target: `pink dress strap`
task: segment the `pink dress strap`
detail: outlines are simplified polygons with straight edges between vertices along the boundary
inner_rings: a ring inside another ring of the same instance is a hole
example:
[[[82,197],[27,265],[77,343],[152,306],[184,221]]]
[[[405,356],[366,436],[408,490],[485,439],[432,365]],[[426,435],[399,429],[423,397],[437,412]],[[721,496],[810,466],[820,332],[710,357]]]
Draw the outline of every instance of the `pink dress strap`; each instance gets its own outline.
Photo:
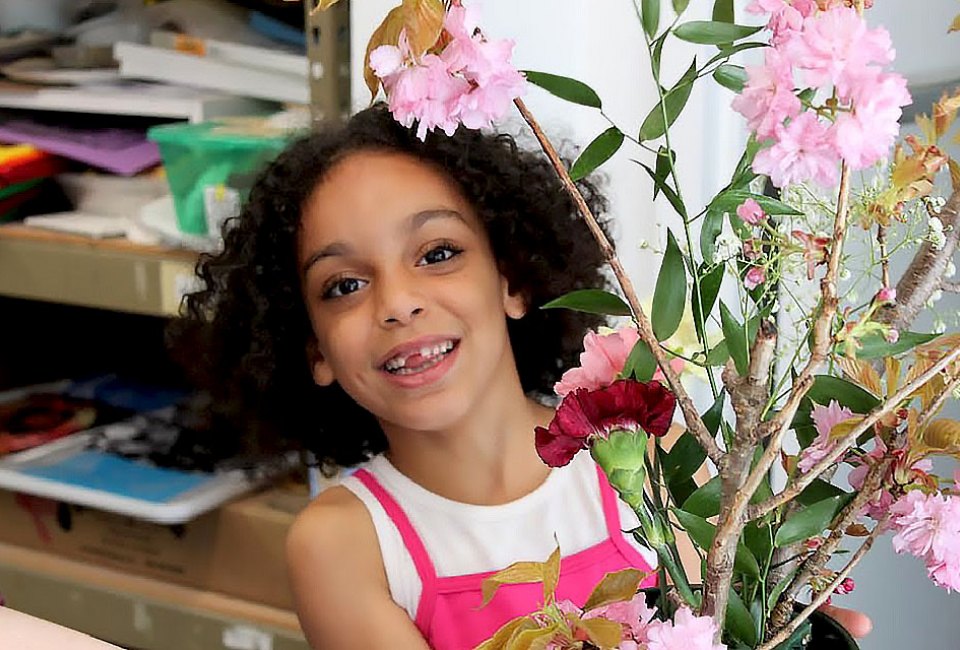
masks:
[[[422,585],[420,601],[417,610],[416,623],[421,630],[425,629],[433,611],[432,603],[435,599],[437,584],[436,571],[421,539],[404,511],[393,497],[368,470],[360,469],[352,474],[373,494],[397,528],[403,542],[413,561]]]
[[[624,536],[624,532],[621,527],[619,508],[619,498],[615,491],[610,484],[604,472],[600,466],[596,465],[603,510],[608,533],[610,539],[625,558],[635,567],[648,566],[646,561],[636,548],[627,542]]]

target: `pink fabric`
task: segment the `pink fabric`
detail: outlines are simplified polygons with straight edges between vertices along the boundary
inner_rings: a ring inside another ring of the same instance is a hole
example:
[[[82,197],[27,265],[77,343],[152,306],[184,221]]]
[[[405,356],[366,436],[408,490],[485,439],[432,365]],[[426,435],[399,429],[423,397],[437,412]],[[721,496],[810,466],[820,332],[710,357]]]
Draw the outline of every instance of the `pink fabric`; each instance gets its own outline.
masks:
[[[489,604],[482,608],[482,581],[496,572],[488,572],[461,576],[437,577],[432,563],[418,534],[397,502],[367,470],[360,470],[354,474],[376,497],[398,529],[408,551],[412,557],[422,583],[422,592],[415,621],[418,628],[434,650],[470,650],[489,638],[504,624],[518,616],[532,612],[541,606],[543,598],[542,587],[539,583],[502,586]],[[620,527],[617,497],[598,466],[597,471],[608,536],[605,540],[578,553],[562,558],[557,600],[567,599],[581,606],[605,574],[628,567],[651,571],[650,567],[637,550],[626,541]],[[655,586],[657,576],[651,574],[641,586]]]

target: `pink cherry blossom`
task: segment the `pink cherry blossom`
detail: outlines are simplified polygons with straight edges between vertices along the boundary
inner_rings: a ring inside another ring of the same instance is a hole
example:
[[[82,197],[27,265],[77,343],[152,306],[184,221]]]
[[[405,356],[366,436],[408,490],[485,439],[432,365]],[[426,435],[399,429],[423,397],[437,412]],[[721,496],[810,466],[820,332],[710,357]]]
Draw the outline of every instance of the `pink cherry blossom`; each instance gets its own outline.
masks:
[[[896,301],[896,288],[892,287],[884,286],[877,293],[874,300],[880,304],[892,303]]]
[[[766,280],[765,271],[763,267],[755,266],[749,269],[745,275],[743,284],[746,289],[752,290],[764,283]]]
[[[806,181],[813,181],[824,186],[832,186],[837,180],[837,159],[828,127],[819,120],[815,112],[807,111],[792,119],[786,126],[777,127],[777,143],[759,152],[754,159],[753,168],[757,173],[769,176],[774,185],[781,188]]]
[[[620,601],[599,607],[588,612],[584,617],[585,619],[596,618],[602,618],[620,623],[623,627],[624,641],[631,641],[636,642],[642,638],[648,621],[652,618],[655,612],[646,606],[646,595],[641,591],[628,601]]]
[[[726,645],[713,643],[713,639],[718,627],[712,618],[695,616],[689,608],[684,606],[677,610],[673,622],[654,620],[647,625],[645,632],[647,650],[726,650]]]
[[[555,392],[561,397],[579,388],[594,390],[610,385],[616,380],[639,337],[637,330],[631,327],[625,327],[610,334],[602,335],[591,331],[584,337],[584,351],[580,355],[580,366],[566,371],[554,387]]]
[[[782,125],[785,119],[792,118],[800,113],[801,103],[794,93],[794,83],[791,62],[784,58],[778,50],[770,48],[766,51],[764,66],[746,66],[748,78],[743,91],[732,102],[733,109],[740,113],[747,119],[748,127],[762,139],[774,137],[777,129]]]
[[[747,223],[756,226],[763,222],[768,217],[761,207],[755,199],[747,198],[736,210],[736,214]]]
[[[816,266],[826,263],[826,246],[831,242],[830,238],[810,234],[800,230],[794,230],[790,233],[804,244],[803,256],[807,266],[807,273],[808,279],[812,280],[814,276]]]
[[[834,593],[841,595],[846,595],[853,592],[856,586],[855,581],[851,578],[847,577],[835,588]]]
[[[446,64],[439,56],[428,54],[422,57],[419,64],[405,68],[395,74],[388,88],[388,103],[396,120],[408,127],[418,122],[417,136],[421,139],[425,138],[427,132],[439,127],[448,135],[453,135],[458,125],[458,113],[462,95],[470,91],[470,84],[464,79],[450,75]]]
[[[686,366],[685,360],[680,358],[672,358],[668,363],[672,370],[679,375],[685,370]],[[652,380],[661,382],[662,383],[666,383],[666,379],[664,373],[658,365],[653,375]]]
[[[836,400],[831,400],[828,406],[815,405],[810,413],[819,436],[807,448],[802,451],[798,465],[799,470],[803,473],[809,472],[815,465],[833,452],[837,446],[837,441],[831,438],[830,434],[834,426],[853,417],[854,413],[848,407],[841,407]]]
[[[889,33],[883,28],[868,29],[865,21],[854,8],[838,7],[825,12],[817,13],[805,19],[803,29],[784,45],[785,55],[799,68],[803,69],[805,85],[813,87],[835,85],[842,101],[849,101],[853,87],[865,76],[871,76],[879,70],[875,64],[888,64],[894,59]]]
[[[960,590],[960,497],[941,493],[925,494],[919,490],[912,490],[890,507],[891,527],[895,532],[892,542],[896,553],[908,553],[922,559],[933,582],[948,591]]]
[[[898,74],[878,74],[864,76],[852,85],[853,112],[844,112],[839,115],[833,128],[835,146],[838,152],[849,164],[852,169],[861,169],[871,166],[888,153],[900,130],[899,121],[902,115],[902,107],[911,103],[911,98],[906,86],[906,80]]]
[[[770,13],[767,27],[772,33],[771,43],[776,47],[790,38],[793,33],[802,29],[803,19],[813,14],[817,8],[815,0],[755,0],[746,8],[748,13],[759,15]]]
[[[850,462],[856,466],[848,473],[848,483],[856,490],[861,490],[867,473],[872,466],[890,453],[896,458],[891,472],[905,478],[904,483],[911,483],[921,478],[928,472],[932,470],[932,462],[928,459],[922,459],[914,463],[910,468],[906,468],[906,452],[902,449],[891,452],[880,437],[876,436],[874,440],[874,448],[865,455]],[[894,502],[894,497],[888,489],[881,489],[876,497],[865,505],[862,514],[878,521],[882,520],[887,514]]]

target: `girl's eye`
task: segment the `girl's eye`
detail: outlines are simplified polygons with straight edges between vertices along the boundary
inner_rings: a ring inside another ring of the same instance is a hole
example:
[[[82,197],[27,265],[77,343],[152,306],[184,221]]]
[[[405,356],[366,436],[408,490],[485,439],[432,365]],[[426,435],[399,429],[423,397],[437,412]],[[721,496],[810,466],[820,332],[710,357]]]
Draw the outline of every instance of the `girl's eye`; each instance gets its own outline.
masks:
[[[353,293],[361,289],[367,282],[356,278],[342,278],[335,281],[326,288],[323,293],[323,299],[329,299],[342,297]]]
[[[462,253],[462,249],[450,244],[441,244],[431,249],[424,254],[418,265],[422,266],[435,264],[447,261]]]

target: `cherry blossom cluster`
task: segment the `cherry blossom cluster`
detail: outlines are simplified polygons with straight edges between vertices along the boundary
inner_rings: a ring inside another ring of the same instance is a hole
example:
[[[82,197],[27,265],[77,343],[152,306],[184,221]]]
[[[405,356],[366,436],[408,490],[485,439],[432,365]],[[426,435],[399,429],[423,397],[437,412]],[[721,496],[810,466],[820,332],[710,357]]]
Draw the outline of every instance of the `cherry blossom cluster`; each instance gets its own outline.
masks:
[[[769,15],[768,27],[773,34],[762,65],[746,67],[748,79],[742,93],[735,98],[732,107],[746,118],[749,127],[758,139],[770,145],[758,153],[752,166],[757,173],[766,175],[779,187],[811,181],[828,187],[836,183],[840,158],[853,170],[869,167],[886,155],[898,133],[902,107],[911,102],[904,77],[884,70],[894,57],[889,34],[884,28],[869,28],[857,10],[843,2],[804,0],[754,0],[747,11]],[[820,104],[813,103],[816,98],[826,95]]]
[[[454,5],[447,11],[443,26],[445,37],[437,42],[446,44],[418,57],[412,51],[405,31],[401,31],[398,45],[381,45],[370,53],[370,67],[383,83],[391,112],[398,121],[408,127],[418,122],[417,136],[423,140],[429,131],[439,127],[448,135],[453,135],[460,123],[469,128],[488,127],[506,112],[514,99],[525,93],[526,79],[510,64],[514,43],[508,39],[488,40],[479,31],[479,10],[474,6]]]

